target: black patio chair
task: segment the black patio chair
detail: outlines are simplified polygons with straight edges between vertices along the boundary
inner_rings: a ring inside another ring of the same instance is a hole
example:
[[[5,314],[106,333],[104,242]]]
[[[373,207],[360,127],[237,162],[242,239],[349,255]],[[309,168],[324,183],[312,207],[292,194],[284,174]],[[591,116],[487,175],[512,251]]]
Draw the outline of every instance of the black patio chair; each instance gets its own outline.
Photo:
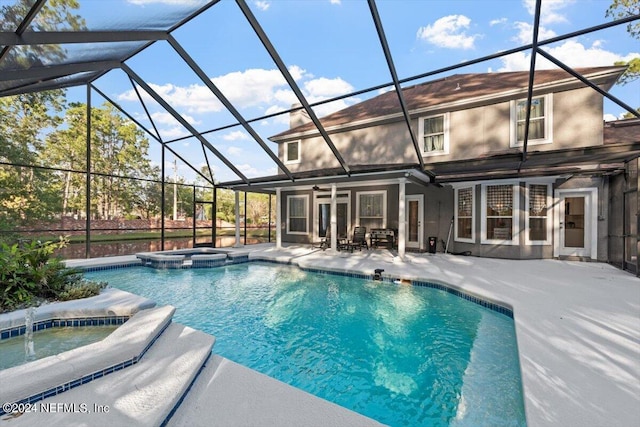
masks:
[[[354,230],[352,242],[353,247],[362,250],[363,247],[369,249],[368,243],[366,239],[366,227],[362,227],[356,226]]]

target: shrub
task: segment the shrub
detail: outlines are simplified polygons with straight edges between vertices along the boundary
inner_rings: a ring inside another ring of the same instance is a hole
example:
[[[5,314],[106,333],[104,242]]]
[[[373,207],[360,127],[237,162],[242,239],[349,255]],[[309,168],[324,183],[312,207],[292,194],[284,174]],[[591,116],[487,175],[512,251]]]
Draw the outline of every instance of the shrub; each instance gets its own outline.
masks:
[[[74,283],[67,284],[62,292],[58,296],[59,300],[63,301],[86,298],[97,295],[107,286],[107,282],[95,282],[83,280],[81,279]]]
[[[12,244],[0,241],[0,312],[12,310],[18,307],[27,306],[37,299],[59,299],[63,293],[69,300],[71,295],[84,295],[89,296],[98,294],[102,287],[89,286],[90,282],[82,282],[81,271],[76,269],[66,268],[61,259],[53,256],[54,251],[67,245],[69,240],[62,238],[56,242],[24,241]]]

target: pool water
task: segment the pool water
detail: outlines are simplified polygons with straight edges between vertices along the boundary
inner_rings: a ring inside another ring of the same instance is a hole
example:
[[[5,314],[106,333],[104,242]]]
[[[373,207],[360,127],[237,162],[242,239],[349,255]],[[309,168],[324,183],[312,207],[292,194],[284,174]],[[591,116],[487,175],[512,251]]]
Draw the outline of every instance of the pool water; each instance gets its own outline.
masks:
[[[41,330],[33,333],[33,338],[35,354],[32,360],[36,360],[57,354],[102,340],[117,328],[117,326],[109,325],[105,326],[65,327]],[[21,335],[0,341],[0,370],[21,365],[27,362],[25,355],[25,336]]]
[[[215,353],[323,398],[392,426],[526,426],[513,319],[443,291],[415,286],[371,281],[336,275],[307,272],[292,266],[255,263],[246,263],[209,269],[159,270],[139,267],[87,273],[87,278],[109,282],[112,286],[155,300],[159,305],[170,304],[177,307],[174,320],[216,336]]]

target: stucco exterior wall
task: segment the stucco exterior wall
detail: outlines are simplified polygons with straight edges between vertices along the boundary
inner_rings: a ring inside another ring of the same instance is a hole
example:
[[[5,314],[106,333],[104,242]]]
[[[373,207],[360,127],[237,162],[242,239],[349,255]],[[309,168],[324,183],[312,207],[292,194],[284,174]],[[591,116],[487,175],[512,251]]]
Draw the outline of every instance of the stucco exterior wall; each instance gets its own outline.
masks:
[[[503,102],[453,111],[435,111],[412,116],[412,130],[419,139],[419,118],[437,114],[449,113],[449,134],[450,146],[448,154],[424,156],[425,163],[429,163],[478,158],[497,153],[520,152],[521,147],[511,147],[512,131],[511,120],[512,101]],[[581,88],[552,94],[551,120],[552,126],[552,144],[536,144],[533,140],[528,148],[530,152],[555,150],[574,147],[598,146],[603,144],[603,108],[601,96],[591,88]],[[417,163],[416,153],[405,123],[401,117],[387,123],[341,132],[328,130],[331,140],[348,165]],[[293,172],[340,167],[339,163],[322,137],[314,136],[300,140],[301,162],[286,165]],[[279,157],[284,160],[284,144],[279,144]]]

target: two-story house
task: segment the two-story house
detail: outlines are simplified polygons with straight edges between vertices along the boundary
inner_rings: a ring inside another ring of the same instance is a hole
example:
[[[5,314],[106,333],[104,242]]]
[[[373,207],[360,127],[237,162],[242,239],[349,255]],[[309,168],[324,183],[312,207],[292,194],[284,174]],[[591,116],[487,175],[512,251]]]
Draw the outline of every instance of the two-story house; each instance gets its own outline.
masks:
[[[640,123],[637,119],[605,124],[603,117],[603,95],[563,70],[535,71],[532,102],[528,105],[529,72],[459,74],[402,89],[410,120],[405,119],[397,93],[390,91],[322,118],[324,136],[301,109],[291,114],[291,129],[269,138],[278,144],[278,155],[295,178],[294,182],[281,175],[254,180],[252,187],[277,192],[279,220],[277,234],[278,242],[315,243],[335,230],[334,236],[351,236],[354,226],[393,230],[399,255],[406,250],[426,251],[434,236],[440,252],[445,244],[449,251],[470,253],[479,256],[521,259],[565,257],[609,261],[611,231],[626,221],[611,209],[612,200],[625,199],[624,189],[635,188],[635,208],[625,208],[635,215],[637,208],[637,186],[613,181],[630,179],[630,171],[636,170],[640,147]],[[624,67],[594,67],[575,70],[604,91],[608,91],[624,71]],[[240,181],[223,185],[241,191],[247,189]],[[528,107],[529,121],[526,153],[523,157],[526,123]]]

